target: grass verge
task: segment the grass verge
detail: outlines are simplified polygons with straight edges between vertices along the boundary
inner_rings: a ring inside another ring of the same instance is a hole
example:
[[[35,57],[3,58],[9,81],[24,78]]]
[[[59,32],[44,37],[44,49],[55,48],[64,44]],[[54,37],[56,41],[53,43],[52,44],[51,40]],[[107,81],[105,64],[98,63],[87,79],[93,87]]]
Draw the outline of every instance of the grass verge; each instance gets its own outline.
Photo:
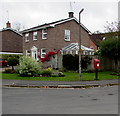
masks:
[[[2,73],[2,76],[0,76],[1,79],[5,79],[20,80],[33,80],[48,81],[78,81],[80,80],[79,75],[78,73],[74,72],[64,72],[65,76],[66,77],[20,77],[19,74],[14,74]],[[110,75],[111,72],[107,71],[109,72],[99,72],[98,75],[98,79],[101,80],[116,79],[120,78],[119,77],[114,75]],[[93,81],[95,78],[95,73],[82,73],[82,80],[84,80]]]

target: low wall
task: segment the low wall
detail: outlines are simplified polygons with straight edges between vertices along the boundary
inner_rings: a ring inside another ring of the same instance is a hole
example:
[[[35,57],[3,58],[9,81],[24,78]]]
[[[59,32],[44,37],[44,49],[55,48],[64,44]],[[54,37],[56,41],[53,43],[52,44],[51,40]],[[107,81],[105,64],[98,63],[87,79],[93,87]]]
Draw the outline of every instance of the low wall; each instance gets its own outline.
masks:
[[[94,59],[96,58],[100,60],[100,69],[104,71],[110,70],[114,70],[115,68],[114,60],[109,59],[105,57],[101,57],[96,55],[92,56],[94,55],[90,55],[90,56],[92,59],[91,63],[88,65],[88,70],[94,70]],[[55,57],[51,57],[51,60],[47,62],[44,62],[43,65],[44,68],[51,67],[57,69],[58,68],[62,68],[63,64],[62,66],[63,63],[62,62],[63,57],[60,53],[55,55],[53,56]],[[120,66],[120,61],[119,63],[119,68]]]
[[[101,57],[96,55],[94,56],[89,56],[93,58],[92,59],[91,63],[88,67],[88,70],[94,70],[94,59],[96,58],[100,60],[100,69],[105,71],[110,70],[114,70],[115,69],[115,65],[114,60],[109,59],[105,57]],[[119,69],[120,67],[120,61],[119,63]]]

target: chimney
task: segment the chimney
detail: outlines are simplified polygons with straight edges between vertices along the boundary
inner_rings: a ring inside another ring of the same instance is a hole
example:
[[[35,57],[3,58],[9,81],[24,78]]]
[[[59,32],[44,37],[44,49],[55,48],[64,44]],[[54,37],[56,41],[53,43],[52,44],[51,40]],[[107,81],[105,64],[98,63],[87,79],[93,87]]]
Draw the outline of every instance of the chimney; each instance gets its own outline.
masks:
[[[8,21],[6,24],[6,28],[11,28],[11,23]]]
[[[69,18],[73,18],[74,16],[74,12],[69,12]]]

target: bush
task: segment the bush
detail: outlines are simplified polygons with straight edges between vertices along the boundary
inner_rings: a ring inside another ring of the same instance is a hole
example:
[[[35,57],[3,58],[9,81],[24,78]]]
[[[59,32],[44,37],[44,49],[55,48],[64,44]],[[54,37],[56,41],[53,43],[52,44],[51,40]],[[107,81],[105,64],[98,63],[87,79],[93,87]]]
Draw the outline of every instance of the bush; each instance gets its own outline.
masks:
[[[70,54],[66,54],[68,55],[64,55],[63,58],[63,65],[67,70],[71,70],[76,71],[79,69],[79,56],[78,55],[74,55],[74,56]],[[82,56],[81,61],[81,65],[82,69],[87,69],[88,66],[91,62],[92,58],[90,58],[87,54],[86,56]]]
[[[74,55],[68,54],[66,55],[64,55],[63,58],[63,66],[68,70],[78,70],[79,66],[78,63],[79,65],[79,59],[78,55],[72,56]]]
[[[51,76],[54,77],[64,77],[65,75],[61,72],[54,72],[54,74],[53,72]]]
[[[5,71],[3,72],[8,73],[12,73],[10,74],[16,73],[16,70],[10,69],[5,69]]]
[[[47,77],[51,76],[52,72],[52,68],[48,68],[44,70],[41,72],[42,77],[43,76],[47,76]]]
[[[8,65],[11,66],[12,66],[12,70],[14,70],[14,66],[18,65],[19,63],[19,59],[15,57],[12,57],[8,58]]]
[[[24,56],[20,58],[19,65],[20,63],[19,70],[19,74],[22,76],[29,76],[27,77],[32,76],[39,76],[40,74],[41,68],[41,64],[35,60],[31,57],[27,56]]]
[[[8,65],[11,66],[12,66],[12,70],[14,70],[14,65],[15,67],[18,63],[19,65],[19,58],[23,56],[22,55],[12,54],[0,54],[0,58],[4,59],[8,61]]]
[[[20,59],[18,58],[22,57],[22,55],[12,54],[0,54],[0,58],[7,60],[10,58],[15,58]]]

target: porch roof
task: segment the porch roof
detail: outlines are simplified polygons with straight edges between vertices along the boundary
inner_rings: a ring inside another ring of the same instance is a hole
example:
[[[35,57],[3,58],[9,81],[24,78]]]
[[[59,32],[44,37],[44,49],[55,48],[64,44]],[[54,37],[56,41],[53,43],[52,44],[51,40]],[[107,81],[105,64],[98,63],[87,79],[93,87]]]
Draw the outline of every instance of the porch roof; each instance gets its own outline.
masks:
[[[73,50],[78,51],[79,50],[79,46],[78,43],[73,43],[69,44],[68,46],[66,46],[63,48],[62,49],[63,52],[70,51],[75,51]],[[81,44],[81,49],[84,51],[94,52],[94,50],[86,47],[82,45]]]

